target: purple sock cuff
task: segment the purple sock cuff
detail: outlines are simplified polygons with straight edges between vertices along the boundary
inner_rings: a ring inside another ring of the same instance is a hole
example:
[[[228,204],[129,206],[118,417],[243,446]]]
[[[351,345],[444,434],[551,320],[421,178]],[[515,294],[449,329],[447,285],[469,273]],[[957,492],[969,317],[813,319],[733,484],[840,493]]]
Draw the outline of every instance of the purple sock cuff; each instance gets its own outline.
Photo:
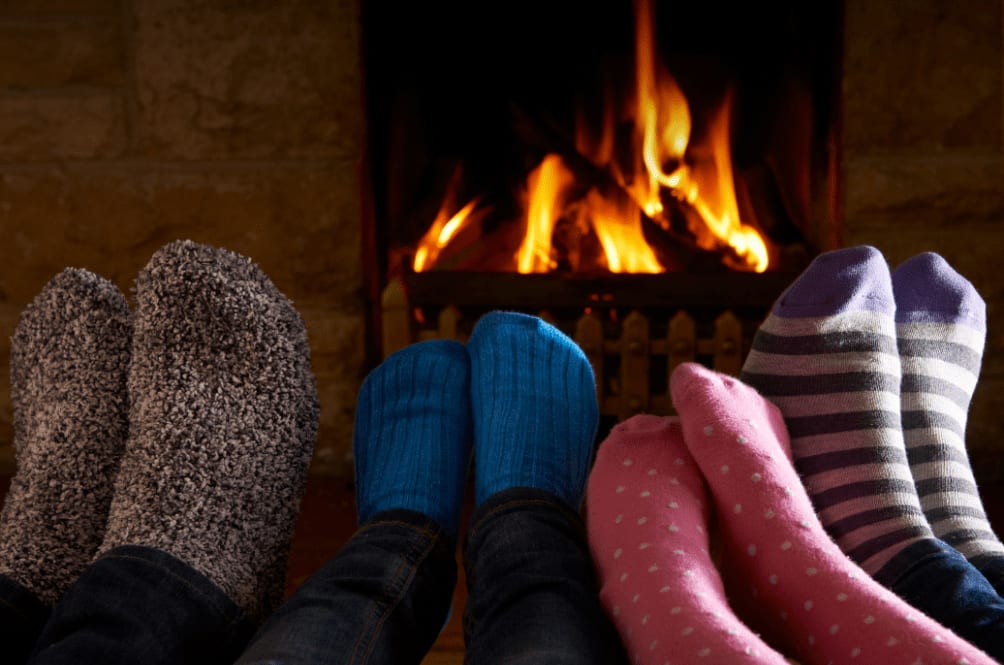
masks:
[[[900,323],[915,323],[944,322],[964,325],[980,331],[986,331],[986,308],[985,303],[973,285],[952,268],[944,258],[932,252],[927,252],[913,257],[900,265],[892,275],[892,280],[897,308],[896,321]]]
[[[851,311],[867,310],[892,314],[895,308],[895,303],[888,268],[879,250],[869,246],[859,246],[820,254],[793,284],[785,291],[774,305],[773,312],[777,317],[792,318],[829,316]]]

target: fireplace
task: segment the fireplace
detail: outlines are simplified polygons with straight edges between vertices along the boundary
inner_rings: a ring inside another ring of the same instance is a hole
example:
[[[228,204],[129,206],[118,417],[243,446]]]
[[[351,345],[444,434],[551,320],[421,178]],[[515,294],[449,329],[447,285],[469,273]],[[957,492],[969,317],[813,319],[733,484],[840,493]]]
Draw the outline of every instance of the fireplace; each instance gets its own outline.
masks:
[[[423,337],[465,338],[478,315],[494,308],[516,309],[546,316],[582,345],[599,376],[601,412],[619,419],[638,411],[667,412],[666,377],[676,363],[698,359],[724,372],[737,372],[757,324],[782,288],[816,253],[838,246],[835,143],[841,6],[837,1],[778,8],[730,7],[727,13],[705,3],[635,1],[594,8],[575,3],[395,3],[393,11],[363,6],[364,54],[369,125],[366,275],[375,309],[370,316],[376,358]]]

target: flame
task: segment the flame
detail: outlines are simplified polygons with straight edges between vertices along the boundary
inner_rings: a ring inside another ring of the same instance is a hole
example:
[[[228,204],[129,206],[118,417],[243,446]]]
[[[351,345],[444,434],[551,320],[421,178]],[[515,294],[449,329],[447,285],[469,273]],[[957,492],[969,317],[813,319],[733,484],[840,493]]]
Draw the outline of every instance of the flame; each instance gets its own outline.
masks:
[[[661,187],[677,188],[683,165],[683,158],[689,143],[691,124],[690,110],[685,96],[673,77],[657,68],[655,58],[654,15],[650,0],[635,0],[636,29],[635,53],[636,63],[636,85],[637,129],[641,132],[642,158],[647,174],[647,188],[634,190],[642,209],[652,218],[664,211],[660,196]],[[678,165],[672,173],[666,173],[663,166],[666,162]]]
[[[765,242],[756,230],[740,221],[731,161],[730,138],[731,90],[709,124],[708,135],[710,162],[691,166],[685,165],[683,159],[690,142],[691,117],[686,98],[671,75],[658,69],[655,62],[655,46],[652,30],[654,15],[651,0],[636,0],[636,101],[643,159],[647,175],[647,189],[634,186],[631,191],[650,218],[661,214],[663,206],[660,196],[661,187],[667,188],[673,196],[692,205],[704,224],[689,226],[701,248],[712,250],[726,245],[741,259],[740,267],[760,272],[767,270],[769,260]],[[672,164],[675,168],[667,173],[664,164]]]
[[[659,273],[664,271],[653,250],[644,237],[641,224],[640,210],[633,206],[629,209],[620,209],[593,191],[588,192],[586,201],[591,217],[592,224],[603,249],[608,269],[615,273]]]
[[[457,212],[450,216],[448,203],[453,197],[448,195],[440,209],[434,222],[418,243],[413,262],[413,271],[422,272],[434,265],[440,253],[458,233],[463,228],[471,221],[471,215],[478,202],[477,198],[473,199]]]
[[[561,212],[560,204],[563,192],[574,183],[574,178],[557,154],[549,154],[530,175],[528,181],[529,199],[525,237],[517,253],[517,269],[518,273],[546,272],[554,268],[554,262],[551,256],[551,238],[555,223]]]
[[[644,236],[641,212],[669,232],[672,224],[664,209],[667,196],[679,202],[697,247],[722,253],[724,263],[738,269],[764,272],[769,266],[769,254],[763,236],[740,219],[731,158],[730,123],[733,96],[730,91],[711,118],[698,144],[691,145],[692,118],[687,99],[676,80],[656,60],[653,0],[633,0],[636,19],[634,124],[631,163],[623,163],[624,151],[615,144],[620,132],[612,96],[604,97],[602,134],[593,141],[581,110],[575,136],[575,150],[609,175],[611,187],[623,189],[620,196],[606,197],[596,187],[579,187],[570,167],[556,154],[548,154],[528,177],[524,235],[513,260],[518,273],[547,272],[558,267],[551,241],[558,220],[575,218],[586,233],[592,228],[610,272],[664,272],[664,268]],[[452,215],[454,194],[449,193],[436,219],[415,250],[414,269],[417,273],[434,265],[442,249],[472,220],[477,198]]]

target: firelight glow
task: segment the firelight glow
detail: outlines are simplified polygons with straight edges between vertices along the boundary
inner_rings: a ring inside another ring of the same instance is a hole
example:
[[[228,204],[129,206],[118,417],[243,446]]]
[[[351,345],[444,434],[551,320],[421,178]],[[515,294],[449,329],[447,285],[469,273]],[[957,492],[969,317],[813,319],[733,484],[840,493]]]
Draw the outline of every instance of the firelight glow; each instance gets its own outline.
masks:
[[[556,219],[561,211],[561,197],[564,191],[574,184],[574,180],[558,155],[550,154],[542,162],[530,175],[528,180],[529,200],[526,221],[526,232],[517,254],[517,271],[523,274],[537,272],[548,272],[554,267],[551,255],[551,239]]]
[[[527,178],[524,218],[525,231],[511,268],[519,273],[550,272],[558,266],[552,237],[559,220],[575,220],[575,228],[594,234],[602,252],[604,266],[609,272],[658,273],[666,271],[644,234],[642,212],[653,222],[669,231],[671,223],[665,210],[667,201],[677,200],[697,247],[721,253],[722,262],[734,269],[761,272],[769,267],[769,253],[764,239],[754,227],[741,222],[731,159],[730,122],[733,96],[730,89],[709,119],[697,143],[692,143],[692,115],[685,95],[673,77],[656,60],[653,0],[635,0],[636,33],[635,52],[635,87],[631,118],[617,117],[615,100],[606,97],[599,140],[593,144],[582,120],[576,128],[575,151],[609,175],[610,181],[627,196],[604,197],[597,185],[585,189],[559,155],[548,153]],[[454,201],[453,185],[435,221],[416,248],[413,266],[416,273],[434,267],[439,254],[471,220],[478,201],[471,201],[451,217],[446,201]],[[625,119],[635,125],[629,150],[618,149],[614,142]],[[625,152],[633,156],[627,164],[623,161]]]
[[[439,253],[471,219],[471,214],[478,203],[478,199],[474,199],[464,206],[461,210],[450,216],[448,207],[444,204],[440,209],[433,224],[419,242],[413,261],[413,268],[415,272],[421,272],[434,265]]]

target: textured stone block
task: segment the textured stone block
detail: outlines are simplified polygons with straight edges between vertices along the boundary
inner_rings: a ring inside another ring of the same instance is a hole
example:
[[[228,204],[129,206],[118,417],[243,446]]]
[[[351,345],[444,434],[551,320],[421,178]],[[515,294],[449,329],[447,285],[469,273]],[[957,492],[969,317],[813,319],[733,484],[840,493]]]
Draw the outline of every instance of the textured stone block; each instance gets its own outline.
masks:
[[[0,161],[17,162],[44,162],[56,160],[110,159],[120,156],[127,146],[127,130],[124,99],[114,93],[69,93],[46,96],[26,94],[14,94],[0,95]]]
[[[120,33],[120,24],[114,20],[61,22],[48,21],[0,24],[0,88],[35,89],[50,89],[71,85],[109,87],[121,85],[125,77],[125,64],[124,41]]]
[[[891,149],[1002,145],[1002,92],[1001,59],[1002,37],[1002,3],[998,0],[900,0],[890,1],[851,0],[845,3],[845,49],[843,69],[843,113],[844,149],[853,152],[871,152]]]
[[[138,145],[145,155],[176,159],[357,158],[361,150],[362,122],[358,8],[354,1],[298,0],[287,2],[216,3],[193,0],[151,0],[133,4],[137,51],[134,58],[138,88]]]
[[[5,0],[0,6],[0,16],[23,17],[53,16],[68,17],[83,17],[115,15],[120,11],[121,0]]]
[[[999,151],[892,154],[847,157],[842,168],[843,180],[844,215],[848,225],[882,223],[910,224],[917,227],[945,227],[957,224],[1004,219],[1004,155]]]

